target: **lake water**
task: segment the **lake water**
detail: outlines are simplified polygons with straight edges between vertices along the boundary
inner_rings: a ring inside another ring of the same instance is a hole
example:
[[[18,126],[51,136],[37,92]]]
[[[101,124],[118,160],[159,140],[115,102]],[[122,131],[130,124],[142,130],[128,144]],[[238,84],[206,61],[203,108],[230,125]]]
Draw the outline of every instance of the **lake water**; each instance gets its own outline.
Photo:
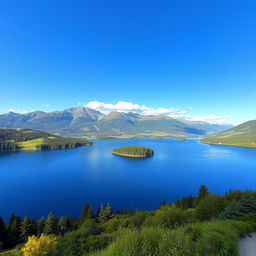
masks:
[[[57,150],[34,152],[0,153],[0,216],[7,218],[11,212],[21,216],[39,217],[52,212],[57,215],[63,215],[78,216],[84,202],[88,202],[96,209],[102,203],[110,202],[115,209],[128,208],[152,209],[157,207],[162,200],[169,202],[190,194],[195,195],[200,185],[205,183],[211,192],[223,193],[232,189],[256,189],[256,150],[244,148],[225,146],[216,146],[204,144],[194,139],[180,141],[168,139],[135,138],[137,139],[114,139],[96,140],[92,146],[63,150]],[[111,149],[124,145],[143,145],[151,148],[156,152],[153,157],[145,159],[135,159],[125,158],[111,154]]]

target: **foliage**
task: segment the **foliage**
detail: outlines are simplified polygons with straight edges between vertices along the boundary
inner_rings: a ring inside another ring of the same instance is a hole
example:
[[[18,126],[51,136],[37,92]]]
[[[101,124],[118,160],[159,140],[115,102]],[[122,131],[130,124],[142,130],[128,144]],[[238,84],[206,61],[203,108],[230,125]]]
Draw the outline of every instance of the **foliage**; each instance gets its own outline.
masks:
[[[83,139],[71,138],[66,138],[49,134],[45,132],[32,130],[22,129],[0,129],[0,150],[10,150],[19,149],[36,150],[51,149],[70,148],[77,147],[85,145],[91,145],[91,142]]]
[[[72,218],[65,216],[58,218],[51,213],[47,217],[36,220],[27,217],[21,218],[11,213],[8,223],[3,223],[0,217],[0,241],[3,249],[11,248],[24,242],[28,236],[36,240],[35,236],[55,234],[59,236],[56,246],[48,256],[97,256],[113,256],[117,255],[128,256],[152,256],[156,255],[163,256],[167,255],[176,256],[184,255],[189,256],[226,256],[237,255],[237,239],[256,229],[255,215],[256,209],[256,193],[252,191],[232,191],[222,196],[209,193],[206,187],[201,187],[197,196],[184,198],[172,204],[162,203],[158,209],[150,211],[118,211],[114,213],[110,204],[100,206],[97,214],[93,214],[91,206],[86,203],[79,218]],[[219,215],[227,216],[223,220],[217,221]],[[8,251],[9,255],[14,256],[14,250]]]
[[[93,236],[87,233],[80,230],[68,233],[62,238],[59,241],[55,249],[52,253],[51,256],[76,256],[91,255],[90,253],[93,251],[103,249],[109,245],[112,240],[112,237],[108,235],[103,235]]]
[[[196,210],[198,220],[202,221],[205,220],[210,220],[218,217],[220,213],[224,208],[226,206],[225,203],[224,199],[221,196],[217,195],[207,195],[205,198],[200,201],[199,202],[197,207]]]
[[[47,236],[43,234],[40,237],[32,236],[28,238],[28,240],[24,246],[21,250],[22,251],[24,256],[42,256],[47,255],[53,250],[56,245],[57,241],[55,237],[51,236]]]
[[[251,217],[249,218],[256,220],[256,199],[253,198],[252,194],[248,193],[244,195],[243,195],[240,200],[233,200],[220,214],[220,219],[224,220],[229,219],[240,219],[247,216],[247,217]]]

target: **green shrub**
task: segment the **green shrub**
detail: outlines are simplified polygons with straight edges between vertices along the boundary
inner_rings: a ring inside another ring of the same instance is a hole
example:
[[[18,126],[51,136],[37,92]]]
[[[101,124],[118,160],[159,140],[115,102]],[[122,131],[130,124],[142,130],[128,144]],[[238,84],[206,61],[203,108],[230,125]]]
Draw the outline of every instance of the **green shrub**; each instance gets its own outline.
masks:
[[[200,239],[198,241],[198,246],[200,254],[200,255],[211,256],[234,256],[238,255],[237,243],[229,237],[217,232],[212,231],[214,232],[208,232],[204,233]]]
[[[95,221],[96,220],[90,219],[89,219],[84,222],[83,223],[80,227],[79,230],[83,232],[84,234],[91,235],[96,235],[100,233],[101,233],[102,229],[101,228]]]

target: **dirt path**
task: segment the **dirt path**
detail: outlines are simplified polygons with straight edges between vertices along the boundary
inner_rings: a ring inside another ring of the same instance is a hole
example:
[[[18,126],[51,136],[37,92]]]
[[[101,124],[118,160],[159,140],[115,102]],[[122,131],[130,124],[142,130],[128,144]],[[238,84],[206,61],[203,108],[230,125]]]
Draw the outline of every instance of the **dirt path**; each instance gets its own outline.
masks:
[[[256,256],[256,232],[252,233],[247,236],[239,241],[239,255],[242,256]]]

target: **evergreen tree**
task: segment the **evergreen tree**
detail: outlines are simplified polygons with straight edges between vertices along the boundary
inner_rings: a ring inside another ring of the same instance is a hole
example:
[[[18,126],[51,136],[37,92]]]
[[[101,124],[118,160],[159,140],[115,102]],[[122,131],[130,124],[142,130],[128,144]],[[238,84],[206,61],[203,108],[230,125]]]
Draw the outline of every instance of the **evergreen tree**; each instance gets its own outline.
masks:
[[[81,225],[84,221],[88,219],[92,219],[93,217],[93,211],[91,207],[88,203],[86,203],[83,208],[81,214],[80,218],[79,219],[79,224]]]
[[[48,235],[51,234],[55,234],[59,233],[57,231],[57,227],[58,221],[56,217],[51,213],[47,216],[46,222],[45,220],[45,224],[44,233]]]
[[[70,222],[69,217],[65,216],[65,217],[62,216],[59,221],[58,224],[58,232],[60,235],[64,235],[65,233],[70,231]]]
[[[234,219],[235,219],[242,216],[242,211],[241,213],[242,207],[242,206],[240,202],[236,200],[234,200],[220,213],[219,217],[221,220]]]
[[[0,251],[3,247],[4,249],[4,246],[6,242],[6,231],[4,223],[2,217],[0,217]]]
[[[107,219],[111,218],[113,213],[113,209],[110,203],[107,203],[106,209],[105,212],[105,216]]]
[[[37,223],[37,234],[38,236],[44,233],[45,225],[45,221],[46,221],[44,216],[42,216]]]
[[[19,242],[20,230],[21,219],[13,214],[11,214],[9,218],[9,221],[7,227],[7,247],[12,247],[16,245]]]
[[[256,201],[252,196],[250,193],[248,193],[244,195],[240,200],[241,206],[242,204],[242,208],[241,210],[243,214],[256,214]]]
[[[238,219],[245,215],[254,215],[256,218],[256,201],[250,193],[246,193],[240,200],[233,200],[221,213],[219,217],[219,218],[223,220],[232,219]]]
[[[105,205],[101,204],[98,210],[97,217],[98,221],[101,222],[105,221],[105,211],[104,206]]]
[[[205,185],[201,185],[200,189],[199,187],[198,197],[198,201],[199,201],[203,199],[209,194],[208,189]]]
[[[24,242],[25,241],[26,241],[29,236],[32,235],[33,232],[32,227],[32,222],[29,217],[27,217],[27,216],[23,218],[21,222],[20,229],[20,241]]]

